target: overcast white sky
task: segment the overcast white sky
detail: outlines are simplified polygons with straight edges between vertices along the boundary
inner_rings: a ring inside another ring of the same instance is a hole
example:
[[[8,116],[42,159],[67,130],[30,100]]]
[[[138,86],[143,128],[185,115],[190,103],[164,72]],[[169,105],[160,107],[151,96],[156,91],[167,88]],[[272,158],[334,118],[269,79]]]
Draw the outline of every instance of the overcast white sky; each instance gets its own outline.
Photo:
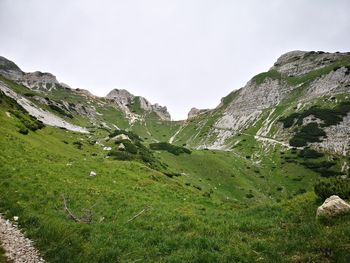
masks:
[[[0,0],[0,54],[12,60],[26,72],[38,70],[53,73],[60,81],[68,84],[73,88],[86,88],[96,95],[105,96],[112,88],[124,88],[136,95],[144,96],[153,103],[157,102],[167,106],[174,119],[185,119],[190,107],[205,108],[216,107],[221,98],[233,90],[242,87],[255,74],[267,70],[282,53],[293,50],[350,51],[350,0],[244,0],[239,1],[227,0],[98,0],[94,1],[82,0]]]

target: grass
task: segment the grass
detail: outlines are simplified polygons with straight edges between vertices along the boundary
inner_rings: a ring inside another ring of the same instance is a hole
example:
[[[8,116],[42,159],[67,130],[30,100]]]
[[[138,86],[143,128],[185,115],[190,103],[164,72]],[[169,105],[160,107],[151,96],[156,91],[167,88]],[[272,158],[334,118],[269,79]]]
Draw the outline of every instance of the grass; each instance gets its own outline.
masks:
[[[0,247],[0,263],[10,263],[12,262],[8,261],[6,257],[5,256],[5,250],[4,252],[3,248]]]
[[[98,146],[87,143],[87,136],[49,127],[23,136],[14,129],[17,120],[6,116],[3,110],[0,115],[2,125],[0,131],[2,152],[0,156],[0,210],[8,217],[19,216],[19,224],[36,243],[45,258],[50,262],[130,262],[138,260],[145,262],[163,261],[168,262],[252,262],[291,261],[295,258],[325,260],[329,257],[340,262],[349,256],[347,247],[348,239],[349,220],[341,219],[329,226],[315,220],[314,215],[318,204],[311,188],[306,182],[314,177],[310,171],[286,168],[290,178],[285,178],[279,170],[269,176],[270,163],[260,169],[260,175],[254,172],[252,160],[243,161],[230,153],[206,151],[196,151],[189,155],[176,156],[163,151],[158,156],[174,170],[188,174],[170,178],[139,163],[105,159],[105,154]],[[93,224],[77,223],[68,218],[63,209],[62,193],[68,200],[70,209],[78,216],[83,215],[85,209],[93,207]],[[299,170],[311,177],[307,181],[299,182],[291,180],[298,175]],[[292,193],[302,186],[307,188],[307,193],[293,198]],[[129,220],[146,207],[150,207],[145,213],[128,223]],[[83,143],[82,150],[77,149],[72,143],[79,140]],[[214,191],[209,198],[205,193],[212,187]],[[90,171],[96,171],[97,177],[88,177]],[[284,190],[280,191],[274,190],[281,184]],[[253,198],[246,198],[246,193],[252,193]],[[266,176],[266,180],[258,176]],[[246,140],[247,144],[254,142]]]

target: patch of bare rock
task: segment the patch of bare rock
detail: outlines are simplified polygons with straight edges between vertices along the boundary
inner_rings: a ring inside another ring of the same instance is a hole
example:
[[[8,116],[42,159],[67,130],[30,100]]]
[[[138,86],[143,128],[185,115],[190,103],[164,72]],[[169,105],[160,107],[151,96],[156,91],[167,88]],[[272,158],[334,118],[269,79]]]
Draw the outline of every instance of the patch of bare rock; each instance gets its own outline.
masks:
[[[0,243],[5,251],[5,256],[10,260],[15,263],[41,263],[45,262],[41,257],[37,249],[33,246],[33,242],[29,239],[20,231],[16,225],[5,219],[0,215]]]

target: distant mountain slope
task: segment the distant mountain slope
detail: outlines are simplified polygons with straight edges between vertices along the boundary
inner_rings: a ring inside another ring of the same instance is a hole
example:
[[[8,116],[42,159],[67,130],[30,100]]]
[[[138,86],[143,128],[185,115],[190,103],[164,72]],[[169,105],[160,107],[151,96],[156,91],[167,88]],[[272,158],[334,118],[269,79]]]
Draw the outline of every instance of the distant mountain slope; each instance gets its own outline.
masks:
[[[281,56],[269,71],[257,75],[248,82],[245,87],[233,92],[223,99],[218,107],[188,120],[181,132],[174,138],[174,142],[179,144],[186,143],[196,148],[229,149],[237,142],[237,135],[244,132],[261,139],[265,137],[288,144],[289,140],[299,127],[294,126],[288,130],[284,129],[282,123],[278,120],[295,112],[302,112],[317,104],[322,108],[331,109],[335,108],[341,103],[349,100],[350,90],[350,53],[336,53],[293,51]],[[349,117],[346,113],[338,123],[323,128],[327,134],[322,142],[314,143],[315,147],[319,147],[345,155],[349,153],[350,133]],[[305,117],[312,117],[311,114]]]
[[[125,90],[114,89],[104,97],[98,97],[85,90],[73,89],[57,81],[55,75],[39,72],[25,73],[14,63],[0,56],[0,78],[2,85],[29,101],[33,106],[59,116],[64,122],[87,129],[127,129],[132,130],[148,142],[168,141],[172,143],[198,149],[210,149],[231,150],[239,143],[241,134],[245,133],[267,146],[277,144],[287,147],[303,147],[309,145],[313,148],[348,156],[350,148],[349,102],[350,82],[350,53],[338,53],[293,51],[282,55],[270,69],[253,77],[243,88],[234,91],[222,99],[220,104],[213,110],[199,110],[194,108],[190,111],[188,121],[172,122],[166,108],[156,104],[152,104],[143,97],[133,95]],[[291,125],[285,125],[283,119],[288,119]],[[312,107],[316,107],[321,114],[316,114]],[[337,120],[336,122],[327,122],[327,118]]]
[[[25,108],[34,116],[41,120],[46,124],[77,131],[84,131],[94,129],[127,129],[134,130],[141,136],[152,142],[164,140],[168,140],[178,125],[175,123],[170,124],[171,117],[166,108],[156,104],[152,104],[144,98],[139,96],[135,96],[124,90],[113,90],[105,97],[99,97],[92,95],[89,91],[81,89],[72,89],[67,85],[59,82],[53,74],[49,73],[43,73],[38,71],[31,73],[25,73],[13,62],[8,60],[4,57],[0,57],[0,85],[3,91],[10,90],[9,95],[17,100],[22,106],[27,105]]]

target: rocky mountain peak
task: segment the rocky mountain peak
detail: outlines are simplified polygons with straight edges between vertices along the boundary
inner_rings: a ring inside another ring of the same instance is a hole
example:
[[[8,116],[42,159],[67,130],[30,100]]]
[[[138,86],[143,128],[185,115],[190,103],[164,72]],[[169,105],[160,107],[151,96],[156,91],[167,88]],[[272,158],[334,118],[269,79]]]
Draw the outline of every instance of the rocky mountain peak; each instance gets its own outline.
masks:
[[[57,88],[58,85],[62,85],[57,81],[57,77],[50,73],[37,71],[29,73],[25,73],[21,81],[24,85],[32,89],[37,90],[49,90]]]
[[[208,109],[200,109],[193,107],[188,113],[188,119],[190,119],[194,118],[199,115],[203,113],[208,111]]]
[[[140,110],[142,110],[148,112],[154,112],[163,120],[170,120],[171,118],[170,114],[168,112],[166,107],[165,106],[161,106],[158,104],[151,104],[148,100],[143,97],[140,96],[136,96],[132,94],[128,91],[124,89],[113,89],[113,90],[109,92],[106,96],[106,98],[113,101],[114,102],[122,109],[126,112],[129,113],[131,106],[132,105],[137,103],[139,106]]]
[[[9,79],[20,83],[26,86],[31,89],[41,91],[45,91],[53,89],[60,87],[69,88],[69,86],[63,83],[59,83],[54,75],[50,73],[46,73],[38,71],[27,73],[23,72],[15,63],[1,56],[0,57],[0,74]]]
[[[332,53],[320,51],[301,51],[298,50],[294,51],[288,52],[279,57],[273,66],[270,70],[275,70],[279,72],[288,76],[299,76],[307,73],[311,71],[319,69],[329,65],[342,58],[342,57],[349,56],[349,53],[342,53],[338,52]]]
[[[18,80],[22,78],[24,74],[24,72],[13,62],[9,60],[4,57],[0,56],[0,75],[2,75],[7,78],[13,80]]]

